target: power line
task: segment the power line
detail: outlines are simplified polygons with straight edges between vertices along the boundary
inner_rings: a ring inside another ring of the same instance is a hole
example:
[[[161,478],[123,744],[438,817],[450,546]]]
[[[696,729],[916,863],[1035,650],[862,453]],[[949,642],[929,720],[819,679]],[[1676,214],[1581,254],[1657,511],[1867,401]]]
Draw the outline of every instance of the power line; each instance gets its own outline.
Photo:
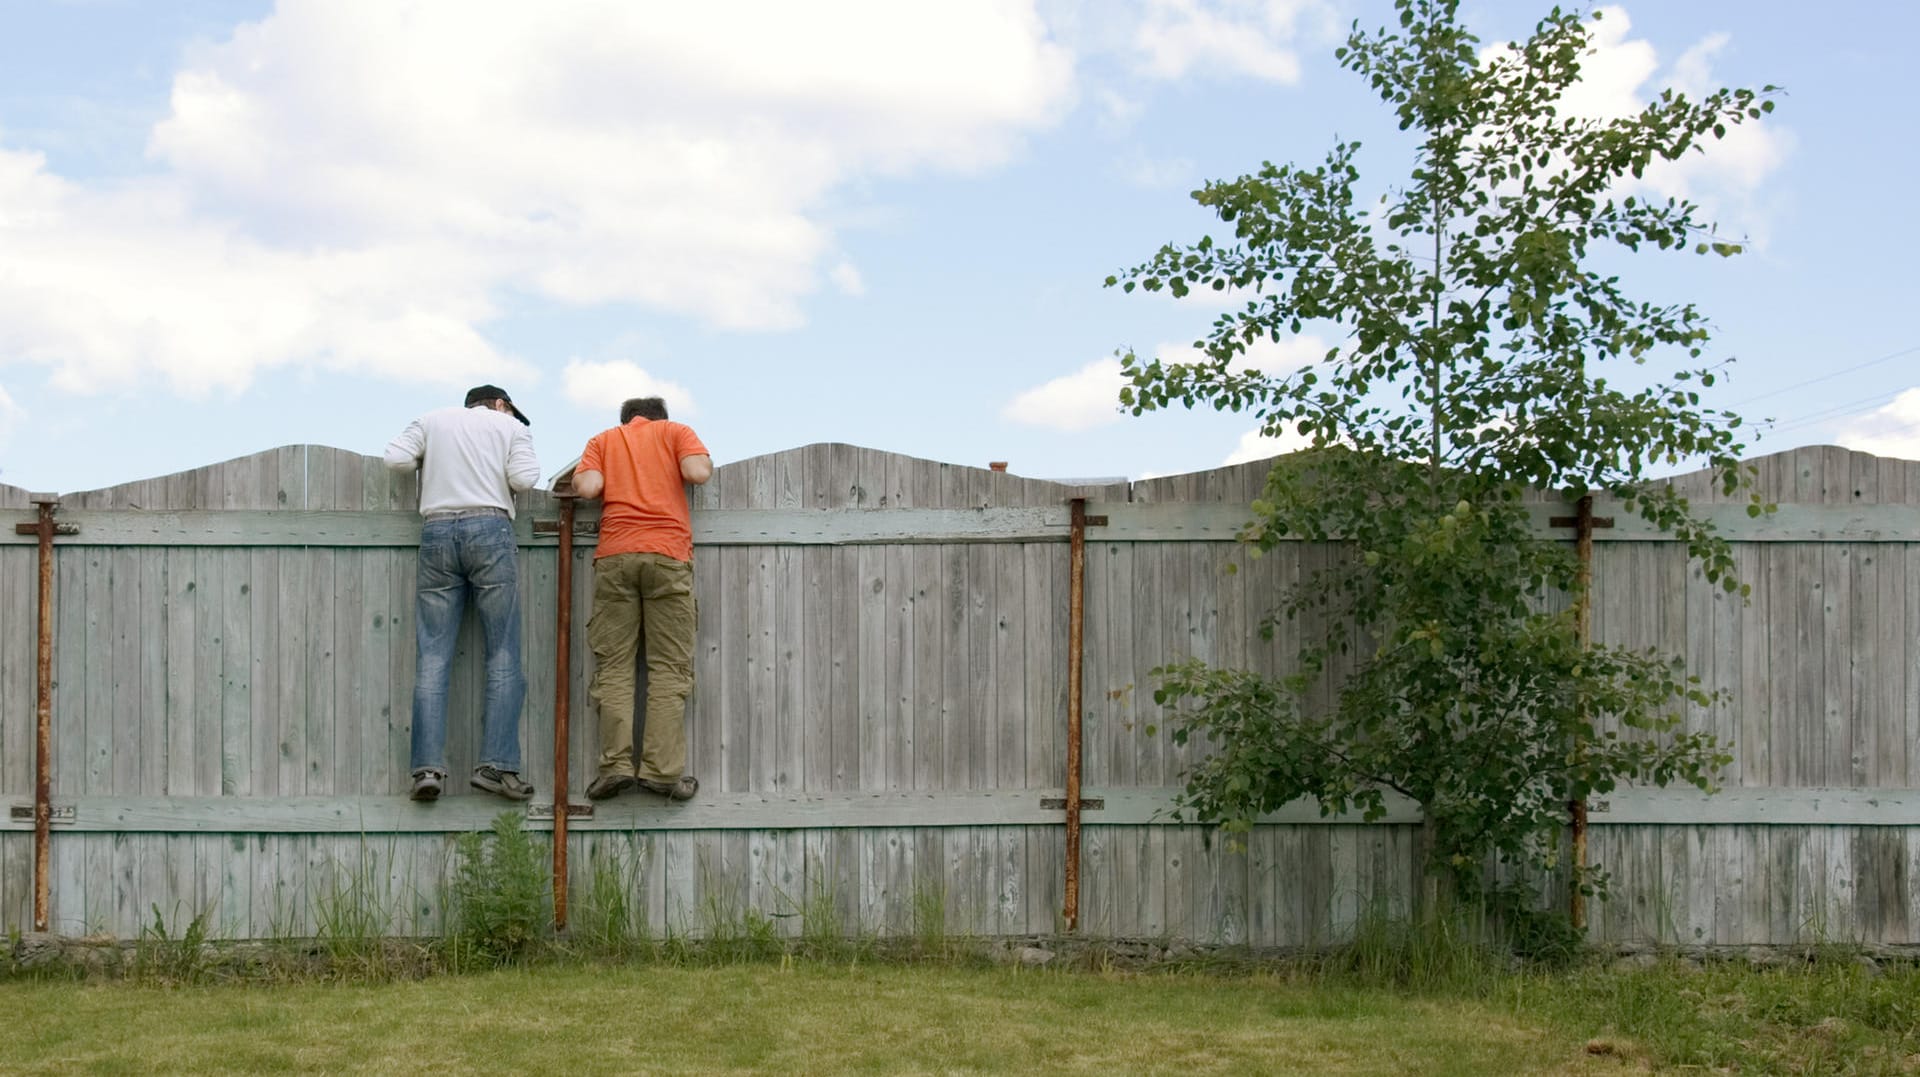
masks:
[[[1914,345],[1889,354],[1792,384],[1736,402],[1732,407],[1738,407],[1842,376],[1920,351],[1920,345]]]
[[[1777,432],[1803,427],[1834,419],[1843,418],[1884,405],[1909,389],[1894,389],[1848,403],[1834,406],[1801,416],[1788,422],[1774,425],[1772,429]]]

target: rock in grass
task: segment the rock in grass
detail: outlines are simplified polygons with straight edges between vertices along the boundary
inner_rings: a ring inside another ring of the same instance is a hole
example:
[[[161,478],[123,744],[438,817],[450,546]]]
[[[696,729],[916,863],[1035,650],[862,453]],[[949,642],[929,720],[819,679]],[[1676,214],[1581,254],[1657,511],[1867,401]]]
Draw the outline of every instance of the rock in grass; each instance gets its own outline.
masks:
[[[1619,973],[1641,971],[1657,967],[1661,962],[1657,954],[1642,952],[1629,954],[1621,957],[1612,964],[1612,971]]]
[[[57,963],[63,955],[62,937],[46,932],[29,932],[21,935],[13,947],[13,958],[18,968],[25,970],[46,967]]]
[[[1021,965],[1028,967],[1036,967],[1043,966],[1053,961],[1056,955],[1053,951],[1038,947],[1029,946],[1020,948],[1017,953],[1017,957]]]

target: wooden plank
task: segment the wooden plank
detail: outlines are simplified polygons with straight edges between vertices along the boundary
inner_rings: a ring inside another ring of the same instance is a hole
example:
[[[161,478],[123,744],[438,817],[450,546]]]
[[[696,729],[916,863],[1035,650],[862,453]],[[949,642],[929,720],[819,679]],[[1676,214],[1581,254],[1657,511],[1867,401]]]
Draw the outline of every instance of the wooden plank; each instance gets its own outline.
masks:
[[[1125,677],[1124,682],[1107,688],[1108,692],[1119,691],[1128,705],[1125,711],[1140,725],[1130,751],[1134,783],[1146,786],[1164,785],[1175,776],[1168,763],[1173,751],[1171,724],[1165,712],[1152,700],[1154,678],[1150,671],[1167,661],[1158,598],[1165,591],[1166,544],[1138,544],[1118,548],[1115,586],[1127,586],[1125,604],[1114,608],[1108,626],[1116,677]],[[1146,725],[1156,726],[1155,735],[1146,735]]]
[[[1905,625],[1907,629],[1903,641],[1904,645],[1906,677],[1901,699],[1902,719],[1889,718],[1891,731],[1900,731],[1904,725],[1903,741],[1906,747],[1905,785],[1920,784],[1920,542],[1907,544],[1904,549],[1903,568],[1905,587]],[[1920,498],[1920,476],[1916,476],[1911,495]]]
[[[1079,931],[1092,937],[1119,937],[1131,928],[1120,916],[1117,898],[1120,851],[1113,839],[1114,829],[1104,825],[1085,825],[1081,832],[1081,842]],[[1131,847],[1132,841],[1122,843]]]
[[[825,662],[815,658],[809,665],[809,682],[814,704],[829,710],[827,755],[824,773],[806,787],[811,790],[848,790],[862,787],[862,737],[861,686],[862,670],[860,610],[866,592],[860,572],[859,554],[849,549],[835,549],[827,555],[828,573],[824,590],[811,593],[806,629],[810,641],[826,640]]]
[[[994,788],[1016,789],[1025,783],[1028,771],[1029,721],[1033,720],[1026,707],[1027,683],[1032,674],[1025,649],[1025,581],[1023,547],[1009,546],[986,550],[992,573],[991,625],[992,631],[991,680],[994,736],[997,740],[993,781]]]
[[[77,736],[64,742],[81,746],[81,784],[69,787],[97,794],[112,790],[112,764],[114,728],[112,655],[113,587],[110,551],[92,550],[85,555],[85,600],[81,641],[74,655],[79,675],[75,678],[85,698],[84,723]]]
[[[10,934],[32,930],[33,889],[32,840],[28,834],[0,834],[0,930]]]
[[[306,550],[311,591],[301,615],[288,619],[305,621],[305,652],[300,661],[304,682],[304,716],[301,729],[305,741],[301,756],[302,788],[309,795],[335,792],[333,753],[336,746],[335,721],[335,613],[342,599],[336,569],[338,554],[330,549]],[[283,677],[292,679],[287,648],[282,649]]]
[[[33,747],[37,694],[36,679],[38,550],[0,549],[0,795],[30,793],[34,782]]]
[[[695,802],[671,805],[656,797],[628,796],[594,806],[594,816],[571,820],[569,829],[596,830],[871,828],[1058,824],[1060,809],[1041,806],[1045,797],[1059,798],[1060,790],[1030,790],[951,792],[918,791],[794,794],[704,792]],[[490,797],[461,795],[423,806],[402,796],[178,797],[56,796],[55,807],[74,810],[74,818],[56,828],[62,833],[117,832],[314,833],[457,832],[486,828],[504,806]],[[30,831],[31,819],[0,821],[0,830]],[[548,829],[551,818],[529,818],[529,829]],[[1142,808],[1124,814],[1138,820],[1149,814]]]
[[[1774,679],[1767,675],[1774,652],[1775,625],[1772,615],[1771,561],[1784,553],[1783,549],[1768,549],[1749,546],[1736,547],[1736,563],[1743,579],[1751,588],[1747,617],[1742,620],[1740,647],[1740,685],[1735,694],[1734,705],[1738,709],[1730,724],[1737,730],[1735,749],[1740,765],[1740,781],[1747,786],[1767,786],[1775,781],[1771,746],[1775,708]]]
[[[108,571],[110,621],[104,627],[105,654],[89,658],[96,677],[104,670],[111,679],[109,690],[111,722],[108,733],[109,766],[103,771],[109,785],[95,791],[140,792],[142,757],[154,746],[147,743],[147,723],[141,721],[142,647],[142,632],[139,553],[129,549],[104,550]]]
[[[385,792],[400,792],[410,777],[411,731],[417,657],[416,590],[418,551],[391,551],[392,584],[388,596],[388,624],[393,638],[389,653],[389,676],[393,694],[392,711],[389,718],[389,754],[394,761],[394,778]],[[575,698],[586,699],[583,693]]]
[[[776,596],[775,732],[778,739],[775,754],[779,790],[822,790],[831,788],[833,717],[831,691],[832,608],[834,599],[829,579],[833,550],[776,549],[774,581]]]
[[[750,617],[754,549],[741,548],[717,551],[710,558],[720,563],[725,585],[720,593],[719,616],[719,637],[721,680],[717,694],[719,705],[719,772],[722,790],[737,792],[750,788],[754,655]]]
[[[1065,507],[872,509],[732,508],[703,510],[693,517],[696,546],[843,545],[906,545],[975,542],[1067,541],[1067,519]],[[417,513],[392,510],[246,510],[163,512],[110,509],[78,509],[61,513],[62,522],[77,525],[78,533],[55,540],[62,546],[418,547],[422,522]],[[551,524],[557,513],[543,512],[538,518],[523,515],[515,518],[516,539],[521,546],[557,545]],[[590,539],[597,533],[597,515],[585,510],[577,521],[577,535]],[[36,539],[5,529],[0,544],[30,546]],[[11,513],[19,521],[31,521],[29,513]]]
[[[889,783],[889,715],[892,711],[889,689],[890,656],[897,644],[889,627],[890,600],[884,550],[877,548],[861,548],[857,554],[859,588],[857,669],[858,735],[857,789],[885,789]]]
[[[1165,830],[1164,891],[1168,932],[1175,937],[1193,939],[1202,937],[1200,925],[1196,924],[1193,908],[1191,879],[1200,838],[1199,829],[1192,827],[1179,827]]]
[[[1039,506],[834,508],[718,508],[701,510],[694,519],[696,545],[905,545],[980,542],[1065,542],[1068,534],[1065,502]],[[226,546],[417,547],[421,521],[416,513],[390,509],[297,510],[255,509],[173,511],[85,508],[62,511],[62,521],[79,526],[79,534],[57,538],[57,545],[199,545]],[[1744,542],[1904,542],[1920,531],[1920,504],[1783,504],[1775,513],[1752,519],[1741,504],[1697,505],[1698,515],[1729,540]],[[1089,529],[1091,542],[1235,542],[1248,519],[1247,507],[1230,503],[1151,503],[1090,501],[1088,516],[1108,520]],[[1613,519],[1613,526],[1595,533],[1598,544],[1668,542],[1671,538],[1617,504],[1597,502],[1595,514]],[[526,546],[555,545],[551,527],[555,509],[516,518],[517,541]],[[1550,519],[1568,514],[1564,504],[1547,502],[1528,505],[1541,538],[1568,538],[1571,527],[1551,527]],[[576,525],[582,536],[594,535],[598,516],[585,511]],[[0,529],[0,544],[31,545],[34,538]],[[9,515],[26,522],[31,516],[21,512]]]
[[[1005,733],[996,683],[997,608],[997,574],[993,555],[998,546],[974,544],[956,551],[965,561],[967,580],[962,603],[962,627],[967,643],[967,665],[961,676],[960,700],[967,711],[966,723],[971,771],[969,783],[972,788],[998,788],[1001,784],[1001,752],[1015,745]],[[975,482],[968,489],[971,504],[994,506],[994,487],[977,472]],[[997,843],[988,849],[975,849],[998,870]]]
[[[310,758],[310,773],[326,783],[318,791],[346,794],[362,793],[363,760],[370,755],[384,755],[384,740],[369,746],[363,739],[368,696],[367,673],[373,657],[365,651],[366,595],[364,589],[364,565],[380,551],[341,551],[331,552],[333,603],[327,662],[321,672],[326,674],[331,740],[320,759]],[[381,654],[379,663],[384,669],[385,655]]]
[[[1817,718],[1818,764],[1813,771],[1816,785],[1857,785],[1856,765],[1864,769],[1864,759],[1856,759],[1853,733],[1854,689],[1853,663],[1860,658],[1854,638],[1851,605],[1852,581],[1856,574],[1852,544],[1826,545],[1819,549],[1819,588],[1821,599],[1820,647],[1824,677]]]
[[[396,791],[395,772],[407,770],[407,760],[394,754],[391,731],[398,698],[392,678],[392,647],[411,645],[395,639],[388,613],[393,599],[393,554],[389,551],[372,551],[356,559],[362,576],[360,585],[363,598],[357,660],[360,664],[361,695],[353,698],[360,741],[357,778],[338,790],[369,796]]]
[[[944,567],[941,548],[915,547],[905,551],[911,597],[912,643],[910,681],[911,689],[903,701],[911,730],[910,751],[899,760],[912,774],[911,788],[923,790],[943,788],[941,765],[944,726],[942,708],[942,671],[947,651],[944,611],[946,592],[942,578]]]
[[[166,791],[169,756],[168,729],[171,711],[168,707],[167,633],[168,599],[166,573],[169,550],[140,550],[135,558],[134,573],[138,591],[138,618],[135,624],[134,660],[138,671],[134,709],[140,728],[141,754],[135,765],[136,791],[144,795],[161,795]]]
[[[1059,787],[997,790],[723,791],[671,807],[650,797],[629,796],[595,806],[595,815],[570,824],[583,829],[697,829],[892,826],[898,827],[1056,824],[1061,817]],[[456,796],[433,805],[415,805],[399,796],[124,796],[109,794],[57,795],[55,807],[73,806],[78,816],[56,828],[71,831],[156,830],[262,832],[440,831],[483,827],[501,807],[491,798]],[[1711,795],[1686,787],[1663,789],[1624,788],[1594,799],[1591,818],[1594,827],[1804,825],[1835,827],[1920,827],[1920,789],[1783,788],[1730,788]],[[1086,814],[1088,825],[1174,827],[1185,826],[1174,814],[1176,788],[1086,787],[1082,795],[1101,804]],[[1353,825],[1367,822],[1357,813],[1323,817],[1309,798],[1260,817],[1261,825]],[[1378,825],[1410,825],[1420,821],[1416,805],[1391,794]],[[0,830],[30,830],[31,818],[0,820]],[[15,797],[11,805],[23,808],[29,800]]]
[[[196,552],[189,549],[173,549],[162,552],[163,631],[151,632],[160,642],[162,669],[162,708],[164,716],[164,767],[161,786],[153,792],[176,795],[191,795],[217,792],[217,788],[201,788],[197,781],[199,715],[203,708],[197,705],[197,652],[205,650],[199,630]],[[206,754],[214,755],[210,745]]]
[[[1804,653],[1799,622],[1801,608],[1795,584],[1796,547],[1781,546],[1765,551],[1762,579],[1757,583],[1767,591],[1766,655],[1754,674],[1767,693],[1768,725],[1762,736],[1770,763],[1760,780],[1769,785],[1791,786],[1809,784],[1800,776],[1802,750],[1799,733],[1805,724],[1797,718],[1796,686],[1799,674],[1799,656]]]
[[[972,641],[973,603],[969,551],[962,545],[937,546],[941,575],[935,582],[940,602],[934,608],[941,624],[942,644],[938,657],[938,713],[941,721],[936,786],[949,790],[971,789],[976,783],[976,756],[990,735],[979,718],[980,709],[974,705],[982,682],[976,678],[983,672],[973,667]]]
[[[1904,705],[1907,684],[1915,663],[1908,649],[1918,650],[1906,614],[1906,592],[1908,588],[1902,546],[1865,550],[1859,597],[1872,604],[1873,614],[1860,629],[1860,636],[1872,650],[1872,660],[1857,663],[1856,702],[1861,705],[1861,747],[1868,761],[1864,784],[1894,786],[1908,783],[1910,744],[1906,736]]]
[[[551,792],[554,765],[555,693],[556,572],[558,549],[525,551],[518,560],[516,578],[520,603],[522,666],[525,689],[518,730],[521,758],[521,775],[538,789]],[[595,775],[595,770],[577,771],[569,766],[569,780],[576,800]],[[570,720],[570,737],[577,742],[585,723]],[[335,720],[346,721],[350,715],[343,712]],[[336,609],[336,623],[343,619]]]
[[[1065,781],[1065,677],[1067,630],[1064,601],[1056,602],[1056,596],[1065,594],[1066,565],[1055,549],[1035,543],[1023,546],[1023,605],[1019,615],[1023,631],[1025,660],[1026,785],[1030,787],[1063,785]]]
[[[887,634],[884,655],[885,696],[881,738],[883,760],[878,769],[889,789],[910,789],[914,787],[913,761],[916,726],[914,719],[915,606],[916,600],[911,551],[903,547],[888,547],[882,552],[887,603],[882,624]]]
[[[306,734],[309,705],[307,693],[308,634],[312,627],[306,616],[282,616],[282,612],[304,611],[314,589],[311,553],[300,549],[258,549],[251,551],[252,580],[259,582],[251,595],[255,679],[253,693],[255,779],[259,792],[298,796],[304,793],[308,744]]]
[[[736,730],[745,733],[746,763],[746,784],[740,790],[774,790],[784,785],[780,770],[781,725],[797,719],[799,715],[781,710],[779,667],[780,663],[778,561],[780,551],[770,546],[748,547],[746,603],[746,664],[747,712],[733,717]]]

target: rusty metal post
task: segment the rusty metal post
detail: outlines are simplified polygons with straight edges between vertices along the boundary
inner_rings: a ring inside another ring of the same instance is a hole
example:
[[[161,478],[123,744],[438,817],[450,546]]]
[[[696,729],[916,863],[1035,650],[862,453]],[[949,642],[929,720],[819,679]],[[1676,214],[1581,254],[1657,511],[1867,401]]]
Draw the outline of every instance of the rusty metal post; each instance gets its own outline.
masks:
[[[1079,901],[1081,803],[1082,691],[1082,663],[1084,607],[1084,551],[1086,520],[1086,499],[1073,497],[1070,502],[1070,597],[1068,653],[1068,707],[1066,781],[1066,845],[1064,899],[1064,924],[1067,932],[1077,930]]]
[[[556,641],[556,672],[554,709],[553,840],[553,892],[555,929],[565,931],[568,917],[568,861],[570,702],[570,637],[572,621],[572,583],[575,495],[567,490],[554,492],[560,506],[557,556]]]
[[[1592,612],[1591,589],[1594,525],[1593,498],[1589,493],[1577,501],[1575,522],[1578,565],[1576,580],[1577,592],[1575,609],[1577,639],[1582,651],[1590,645]],[[1585,895],[1581,889],[1588,859],[1588,805],[1584,799],[1576,799],[1569,803],[1570,816],[1572,885],[1569,897],[1569,916],[1573,929],[1585,932],[1587,921]]]
[[[34,836],[33,843],[34,873],[33,922],[35,931],[48,931],[50,902],[51,738],[53,548],[55,500],[35,498],[38,516],[34,529],[38,540],[38,589],[36,671],[36,726]]]

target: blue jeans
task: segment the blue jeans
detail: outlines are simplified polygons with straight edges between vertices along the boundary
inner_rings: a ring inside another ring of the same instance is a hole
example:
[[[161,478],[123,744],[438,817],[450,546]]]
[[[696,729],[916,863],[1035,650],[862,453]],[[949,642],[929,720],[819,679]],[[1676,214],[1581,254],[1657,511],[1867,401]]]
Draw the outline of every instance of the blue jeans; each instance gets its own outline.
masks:
[[[521,651],[521,619],[517,575],[517,546],[511,520],[503,516],[479,515],[429,520],[424,523],[418,561],[417,598],[417,670],[413,704],[411,766],[414,774],[426,769],[446,774],[447,698],[452,662],[467,596],[471,593],[481,621],[487,655],[480,764],[515,773],[520,769],[519,721],[526,690]]]

